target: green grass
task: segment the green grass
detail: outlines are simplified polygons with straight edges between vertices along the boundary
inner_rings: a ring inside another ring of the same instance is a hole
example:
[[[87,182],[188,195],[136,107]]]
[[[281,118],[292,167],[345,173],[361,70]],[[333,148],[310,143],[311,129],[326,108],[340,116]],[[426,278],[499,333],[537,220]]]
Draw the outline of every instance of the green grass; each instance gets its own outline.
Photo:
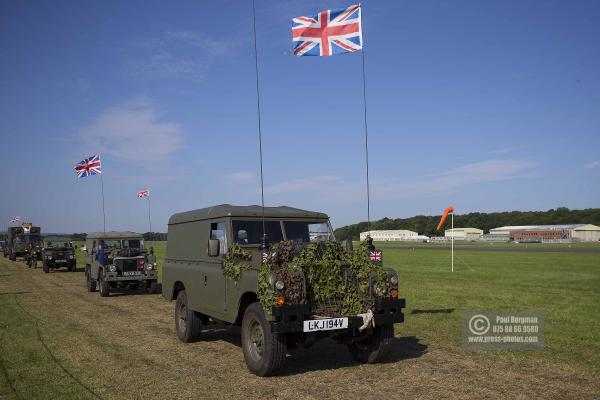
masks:
[[[450,270],[450,253],[438,250],[387,250],[384,254],[385,266],[393,266],[399,273],[401,294],[407,299],[406,322],[401,328],[403,335],[411,334],[424,339],[430,346],[448,348],[460,351],[461,337],[460,321],[463,312],[469,310],[542,310],[545,315],[545,349],[538,351],[506,352],[494,352],[493,356],[565,364],[600,373],[600,254],[491,252],[462,250],[456,253],[454,274]],[[453,309],[451,313],[424,313],[410,314],[415,310],[426,310]]]

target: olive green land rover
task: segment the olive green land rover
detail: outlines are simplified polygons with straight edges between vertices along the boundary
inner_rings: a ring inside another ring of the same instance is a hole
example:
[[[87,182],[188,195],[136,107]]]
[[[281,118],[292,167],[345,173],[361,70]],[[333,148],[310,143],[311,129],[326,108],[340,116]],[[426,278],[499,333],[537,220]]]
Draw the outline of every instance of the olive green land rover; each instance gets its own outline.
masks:
[[[100,296],[105,297],[109,296],[111,289],[123,287],[137,289],[140,285],[145,287],[149,293],[156,293],[158,289],[157,281],[158,277],[156,260],[152,247],[149,251],[145,248],[142,234],[132,232],[116,232],[112,231],[91,233],[87,235],[85,246],[85,275],[87,291],[94,292],[99,285]]]
[[[393,269],[383,269],[381,253],[362,247],[357,252],[348,241],[345,249],[335,241],[327,214],[286,207],[235,206],[226,204],[172,215],[168,224],[168,241],[163,273],[162,295],[168,300],[176,300],[174,316],[176,334],[181,341],[188,342],[202,339],[201,326],[215,323],[241,326],[241,342],[246,365],[251,372],[259,376],[273,375],[285,362],[287,348],[308,347],[321,337],[332,337],[346,346],[358,362],[371,363],[382,361],[389,351],[394,333],[393,324],[404,321],[405,300],[398,297],[398,275]],[[328,282],[338,282],[338,286],[327,287]],[[365,273],[355,273],[359,264]]]
[[[43,238],[42,250],[41,257],[43,270],[46,274],[52,269],[64,268],[68,271],[75,272],[77,271],[75,251],[69,238],[57,236],[49,236]]]

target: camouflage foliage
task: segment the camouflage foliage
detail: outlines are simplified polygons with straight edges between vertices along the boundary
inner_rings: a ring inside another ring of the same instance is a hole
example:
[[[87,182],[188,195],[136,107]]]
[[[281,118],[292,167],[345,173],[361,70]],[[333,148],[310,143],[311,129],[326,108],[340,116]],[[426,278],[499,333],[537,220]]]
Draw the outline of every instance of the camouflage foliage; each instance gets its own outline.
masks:
[[[241,277],[242,271],[252,268],[252,262],[251,264],[252,257],[250,253],[237,244],[233,244],[229,249],[226,257],[224,263],[224,275],[236,281],[238,281]]]

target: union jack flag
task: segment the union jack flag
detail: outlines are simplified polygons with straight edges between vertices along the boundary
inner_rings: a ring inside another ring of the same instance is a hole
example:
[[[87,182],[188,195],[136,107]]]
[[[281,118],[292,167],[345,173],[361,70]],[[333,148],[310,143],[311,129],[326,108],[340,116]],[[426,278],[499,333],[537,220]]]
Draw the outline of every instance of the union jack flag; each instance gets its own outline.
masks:
[[[138,191],[137,196],[141,198],[145,197],[149,197],[149,190],[150,189],[146,188],[144,190]]]
[[[268,254],[266,253],[262,253],[261,256],[261,261],[262,263],[266,263],[268,260]]]
[[[92,156],[81,161],[74,166],[74,169],[78,178],[86,177],[102,173],[101,170],[102,164],[98,154]]]
[[[21,220],[20,216],[13,216],[12,218],[11,216],[10,222],[13,223],[21,221]]]
[[[371,251],[370,254],[370,260],[373,262],[381,262],[382,260],[382,253],[383,252],[375,250],[377,251]]]
[[[350,52],[354,52],[362,49],[361,4],[357,4],[346,8],[320,11],[315,17],[300,16],[292,19],[292,36],[294,44],[294,55],[299,56],[328,56]]]

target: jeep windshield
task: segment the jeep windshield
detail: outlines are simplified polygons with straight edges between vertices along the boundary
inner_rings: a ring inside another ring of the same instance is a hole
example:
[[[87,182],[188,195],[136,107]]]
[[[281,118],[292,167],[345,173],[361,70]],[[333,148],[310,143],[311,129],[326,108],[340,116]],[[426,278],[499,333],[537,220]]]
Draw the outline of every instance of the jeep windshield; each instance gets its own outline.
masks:
[[[69,242],[57,241],[47,241],[45,245],[45,247],[50,248],[71,248],[72,246],[73,245]]]
[[[256,245],[260,244],[263,231],[262,220],[233,220],[232,223],[234,242],[238,244]],[[265,221],[265,232],[268,236],[269,242],[274,243],[283,240],[280,222],[278,221]]]
[[[329,224],[323,221],[284,221],[284,227],[287,239],[292,240],[300,241],[304,243],[332,240],[334,239]]]
[[[106,249],[112,249],[133,248],[139,249],[144,247],[143,240],[137,239],[126,239],[124,240],[104,240],[104,245]]]
[[[40,243],[41,240],[39,236],[36,236],[25,235],[21,236],[17,236],[15,239],[15,243],[28,244],[36,244]]]

